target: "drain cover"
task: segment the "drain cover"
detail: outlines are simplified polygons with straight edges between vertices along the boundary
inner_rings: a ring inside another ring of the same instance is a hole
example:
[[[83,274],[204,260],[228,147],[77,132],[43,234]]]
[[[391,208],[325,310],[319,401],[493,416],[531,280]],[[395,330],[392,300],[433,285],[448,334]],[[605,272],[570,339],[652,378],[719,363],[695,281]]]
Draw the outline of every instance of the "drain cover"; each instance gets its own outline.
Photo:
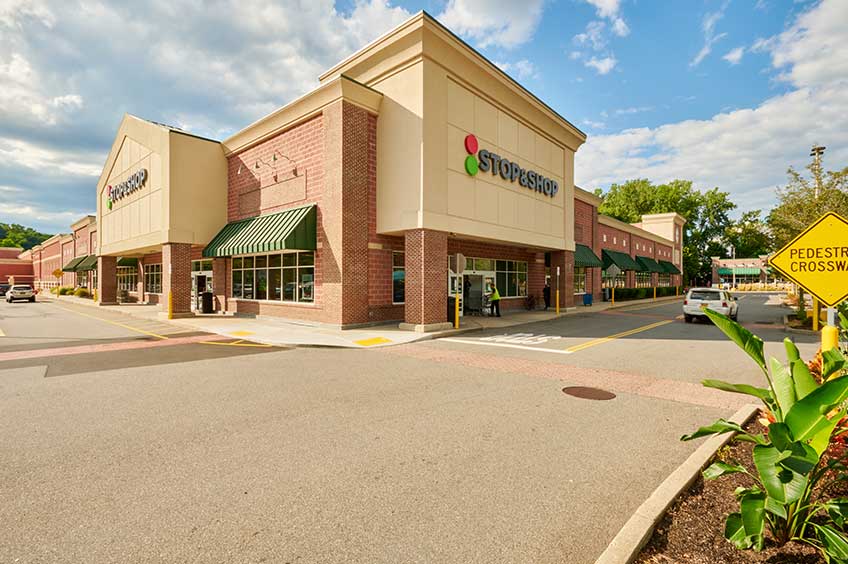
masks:
[[[612,392],[596,388],[578,386],[564,387],[562,390],[565,394],[581,399],[596,400],[610,400],[616,397]]]

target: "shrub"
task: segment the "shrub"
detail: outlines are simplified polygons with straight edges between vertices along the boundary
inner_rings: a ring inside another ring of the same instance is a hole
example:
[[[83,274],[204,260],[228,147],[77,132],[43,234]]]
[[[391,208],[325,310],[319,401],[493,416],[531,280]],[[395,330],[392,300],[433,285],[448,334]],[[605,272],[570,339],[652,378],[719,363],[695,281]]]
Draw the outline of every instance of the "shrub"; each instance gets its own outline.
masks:
[[[68,295],[73,293],[73,288],[69,287],[63,287],[65,286],[58,288],[58,295]]]
[[[846,562],[848,558],[848,539],[842,530],[848,519],[848,498],[830,498],[825,495],[829,487],[848,478],[844,457],[823,456],[832,442],[839,442],[844,429],[839,423],[846,416],[848,393],[848,377],[843,375],[848,360],[837,348],[823,352],[821,364],[821,384],[815,380],[791,339],[784,340],[788,366],[772,357],[766,363],[762,340],[725,316],[706,309],[705,314],[758,365],[768,384],[767,388],[733,384],[716,380],[703,380],[703,386],[754,396],[764,403],[767,434],[750,435],[738,424],[721,419],[681,439],[688,440],[709,435],[736,432],[735,440],[753,443],[754,472],[733,461],[716,461],[703,471],[704,478],[709,480],[736,473],[747,475],[752,484],[749,488],[739,487],[734,493],[740,508],[726,518],[724,535],[737,549],[763,549],[766,529],[780,546],[793,539],[817,547],[827,562]]]
[[[85,288],[77,288],[73,293],[74,296],[82,298],[86,298],[90,297],[89,291]]]

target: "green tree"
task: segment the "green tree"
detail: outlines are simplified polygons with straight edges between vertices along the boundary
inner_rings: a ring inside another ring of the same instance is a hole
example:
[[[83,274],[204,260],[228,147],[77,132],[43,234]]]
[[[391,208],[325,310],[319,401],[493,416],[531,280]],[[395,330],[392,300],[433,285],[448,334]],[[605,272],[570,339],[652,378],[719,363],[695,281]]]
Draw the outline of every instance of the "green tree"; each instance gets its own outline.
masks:
[[[770,253],[773,249],[772,240],[767,222],[761,217],[761,210],[752,210],[743,213],[740,219],[734,222],[726,231],[724,240],[728,246],[734,246],[736,257],[756,257]]]
[[[594,192],[604,198],[599,211],[605,214],[629,223],[640,222],[642,214],[677,212],[688,220],[684,227],[683,255],[684,279],[687,284],[694,282],[705,282],[711,278],[711,256],[726,254],[723,241],[726,231],[731,225],[729,214],[736,206],[729,200],[729,194],[716,188],[702,192],[694,188],[690,180],[676,180],[663,184],[656,185],[646,179],[635,179],[619,184],[613,184],[606,193],[599,189]]]
[[[49,238],[51,235],[41,233],[31,228],[16,224],[0,223],[0,247],[21,247],[25,250],[29,249]]]
[[[839,171],[823,171],[821,164],[815,161],[806,167],[810,172],[811,177],[807,178],[792,168],[787,169],[789,178],[787,185],[778,189],[779,204],[768,214],[767,223],[774,238],[775,248],[782,247],[816,220],[827,212],[835,212],[848,219],[848,166]],[[816,198],[816,185],[820,187]]]

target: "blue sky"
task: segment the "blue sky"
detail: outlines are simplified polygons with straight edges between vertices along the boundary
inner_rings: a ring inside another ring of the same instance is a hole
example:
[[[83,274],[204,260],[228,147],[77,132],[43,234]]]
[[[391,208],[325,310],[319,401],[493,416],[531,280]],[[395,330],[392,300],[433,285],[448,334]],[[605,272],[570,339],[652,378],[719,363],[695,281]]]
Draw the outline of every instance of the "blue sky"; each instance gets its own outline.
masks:
[[[86,0],[3,0],[0,4],[0,221],[25,223],[51,233],[65,230],[72,221],[94,210],[94,187],[123,112],[175,125],[204,136],[221,139],[315,87],[320,72],[424,8],[590,136],[576,156],[576,182],[589,189],[640,177],[660,182],[676,178],[692,179],[701,190],[717,186],[731,193],[741,210],[771,208],[788,166],[804,167],[811,144],[826,144],[825,165],[836,170],[848,164],[848,6],[845,0],[493,0],[430,0],[422,2],[379,0],[222,0],[205,4],[187,0],[141,0],[130,2]]]

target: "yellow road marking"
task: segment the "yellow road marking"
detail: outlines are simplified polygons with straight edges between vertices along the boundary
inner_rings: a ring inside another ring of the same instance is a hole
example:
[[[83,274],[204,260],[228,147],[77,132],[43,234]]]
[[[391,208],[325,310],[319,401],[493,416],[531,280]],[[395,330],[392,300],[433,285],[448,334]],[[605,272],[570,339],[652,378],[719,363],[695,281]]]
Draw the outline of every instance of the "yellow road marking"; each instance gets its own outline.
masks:
[[[4,337],[6,336],[2,329],[0,329],[0,337]]]
[[[54,303],[53,305],[58,308],[83,316],[98,320],[107,323],[127,329],[136,332],[157,338],[163,340],[167,340],[169,337],[161,335],[141,329],[128,325],[81,312],[58,305]]]
[[[243,340],[238,340],[234,342],[207,341],[201,341],[199,344],[226,346],[252,347],[265,348],[269,348],[274,345],[267,344],[247,342],[243,342]]]
[[[354,341],[354,343],[364,347],[372,346],[382,344],[393,342],[390,339],[382,337],[373,337],[375,338],[365,339]]]
[[[256,334],[255,333],[251,331],[241,330],[239,331],[235,331],[230,333],[230,335],[237,337],[243,337],[248,336]]]
[[[654,323],[605,337],[596,339],[577,345],[567,348],[566,351],[573,353],[594,346],[606,343],[613,340],[635,334],[653,329],[673,322],[673,320],[666,320]]]

